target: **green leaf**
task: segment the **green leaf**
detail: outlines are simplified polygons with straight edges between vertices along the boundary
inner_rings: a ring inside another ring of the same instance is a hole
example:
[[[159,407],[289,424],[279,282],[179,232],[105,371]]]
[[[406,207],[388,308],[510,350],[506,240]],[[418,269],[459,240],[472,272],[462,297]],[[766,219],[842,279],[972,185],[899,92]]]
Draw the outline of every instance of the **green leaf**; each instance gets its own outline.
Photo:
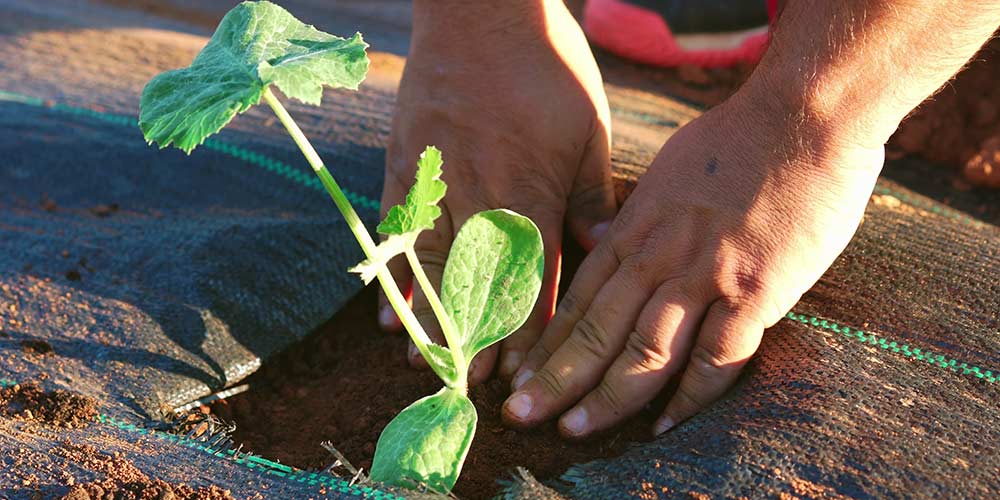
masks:
[[[510,335],[525,322],[535,303],[541,286],[544,267],[543,243],[539,230],[531,220],[509,210],[491,210],[478,213],[466,221],[455,238],[442,277],[442,302],[452,319],[462,340],[463,352],[470,362],[478,352]]]
[[[358,273],[366,285],[370,283],[376,276],[379,271],[387,266],[388,261],[394,257],[403,253],[409,248],[413,246],[414,241],[400,235],[390,235],[387,239],[376,246],[373,255],[354,266],[349,268],[349,272]]]
[[[447,186],[440,178],[442,174],[442,152],[433,146],[427,146],[424,152],[420,155],[415,182],[408,192],[404,204],[394,206],[390,209],[385,218],[376,228],[379,233],[387,235],[401,235],[406,236],[414,242],[420,231],[434,228],[434,222],[441,214],[441,210],[437,203],[445,196]]]
[[[438,493],[447,494],[453,487],[460,473],[475,432],[477,416],[473,403],[461,392],[445,388],[435,394],[416,401],[401,412],[384,429],[378,441],[370,473],[371,480],[409,488],[421,484]]]
[[[434,372],[438,374],[447,385],[455,382],[457,378],[457,373],[450,350],[446,347],[437,344],[429,343],[427,349],[431,357],[427,360]]]
[[[226,14],[213,36],[189,67],[160,73],[146,85],[141,96],[139,125],[147,141],[165,147],[172,144],[189,153],[209,136],[221,130],[236,115],[259,103],[265,89],[272,83],[288,96],[316,106],[320,104],[323,86],[356,88],[365,77],[368,66],[366,45],[358,33],[348,40],[329,35],[299,21],[281,7],[266,1],[241,3]]]

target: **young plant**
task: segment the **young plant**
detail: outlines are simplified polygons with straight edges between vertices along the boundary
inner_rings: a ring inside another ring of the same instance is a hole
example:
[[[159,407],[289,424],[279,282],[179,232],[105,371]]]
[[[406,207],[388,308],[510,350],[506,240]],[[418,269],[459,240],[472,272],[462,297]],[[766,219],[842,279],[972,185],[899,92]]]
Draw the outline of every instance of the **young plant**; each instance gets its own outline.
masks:
[[[442,153],[430,145],[419,158],[415,182],[402,205],[392,207],[376,230],[387,237],[377,246],[336,181],[291,116],[271,91],[272,85],[291,98],[319,106],[324,86],[356,89],[368,72],[367,46],[359,33],[348,39],[331,36],[299,21],[281,7],[266,1],[240,3],[225,16],[210,41],[187,68],[164,72],[148,82],[141,96],[139,126],[148,142],[175,146],[188,153],[227,125],[233,118],[263,100],[270,106],[305,156],[350,227],[367,259],[350,270],[359,273],[366,284],[377,279],[420,353],[444,383],[443,389],[408,406],[384,429],[379,439],[370,476],[374,480],[407,487],[421,485],[442,493],[449,492],[458,478],[476,428],[477,414],[467,395],[467,375],[472,359],[483,350],[506,337],[524,323],[539,293],[543,268],[543,251],[540,233],[532,221],[509,210],[488,210],[472,216],[457,233],[444,269],[440,297],[429,281],[413,249],[420,231],[433,228],[446,187],[441,178]],[[415,317],[385,264],[397,255],[405,256],[439,323],[448,346],[435,345]]]

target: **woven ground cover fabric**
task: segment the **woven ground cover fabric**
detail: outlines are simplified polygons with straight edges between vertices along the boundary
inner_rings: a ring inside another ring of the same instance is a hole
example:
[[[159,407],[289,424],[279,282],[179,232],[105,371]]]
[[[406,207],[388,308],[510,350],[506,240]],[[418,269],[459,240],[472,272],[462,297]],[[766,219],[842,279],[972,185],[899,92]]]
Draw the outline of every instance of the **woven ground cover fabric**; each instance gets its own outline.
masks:
[[[122,452],[147,472],[225,486],[241,497],[261,493],[274,497],[382,495],[297,471],[149,430],[178,406],[238,382],[272,354],[302,337],[329,317],[360,288],[360,281],[343,271],[362,257],[349,232],[289,139],[266,109],[253,109],[192,156],[145,146],[135,124],[139,91],[155,72],[186,65],[205,42],[203,28],[113,6],[56,0],[44,4],[10,0],[0,5],[0,176],[0,328],[0,377],[12,383],[47,375],[46,386],[72,389],[97,399],[103,416],[97,425],[64,434],[2,418],[0,496],[31,497],[13,466],[16,455],[38,457],[24,462],[55,496],[65,489],[58,480],[63,464],[51,453],[64,438]],[[1000,326],[1000,234],[996,228],[886,181],[881,181],[856,240],[789,317],[773,328],[736,389],[720,404],[654,442],[637,446],[621,457],[573,466],[562,480],[543,485],[525,476],[511,485],[510,496],[525,498],[603,498],[684,496],[689,493],[736,497],[939,496],[954,490],[965,496],[996,496],[998,489]],[[402,62],[400,57],[375,53],[371,77],[359,93],[327,92],[322,109],[289,103],[291,112],[349,192],[369,228],[375,224],[391,105]],[[629,84],[641,75],[605,65],[615,130],[613,160],[621,200],[668,135],[699,113],[696,106]],[[37,339],[50,343],[53,355],[25,354],[20,342]]]

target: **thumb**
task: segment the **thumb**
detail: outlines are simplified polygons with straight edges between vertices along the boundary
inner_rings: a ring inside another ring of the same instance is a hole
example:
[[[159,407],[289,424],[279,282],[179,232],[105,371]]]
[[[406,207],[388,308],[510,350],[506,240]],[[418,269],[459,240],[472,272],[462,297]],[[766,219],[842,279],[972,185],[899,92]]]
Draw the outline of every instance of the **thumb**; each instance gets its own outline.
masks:
[[[595,246],[609,226],[617,211],[617,207],[610,164],[610,140],[603,129],[593,137],[584,156],[580,171],[574,181],[567,205],[567,223],[570,231],[581,246],[588,252]]]

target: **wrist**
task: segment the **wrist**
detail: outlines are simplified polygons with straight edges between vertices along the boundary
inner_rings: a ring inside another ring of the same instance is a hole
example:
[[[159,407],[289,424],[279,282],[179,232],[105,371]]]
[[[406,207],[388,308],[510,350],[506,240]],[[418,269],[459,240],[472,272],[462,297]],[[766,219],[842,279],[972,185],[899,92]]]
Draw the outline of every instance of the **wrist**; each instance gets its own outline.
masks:
[[[827,148],[846,148],[879,149],[885,144],[908,110],[888,110],[877,91],[865,96],[852,95],[849,91],[849,83],[841,83],[838,77],[823,75],[818,71],[806,78],[786,65],[781,69],[763,63],[730,100],[745,108],[755,109],[756,121],[775,130],[785,130],[791,139],[820,150]]]

